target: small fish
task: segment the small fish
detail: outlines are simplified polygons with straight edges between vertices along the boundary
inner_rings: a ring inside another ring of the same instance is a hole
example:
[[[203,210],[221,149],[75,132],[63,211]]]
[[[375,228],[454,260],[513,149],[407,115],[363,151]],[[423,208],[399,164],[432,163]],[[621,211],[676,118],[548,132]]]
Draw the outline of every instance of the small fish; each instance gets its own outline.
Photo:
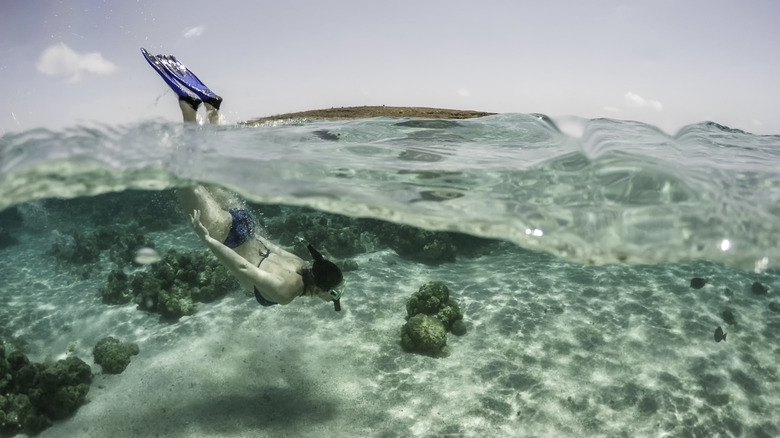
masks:
[[[759,282],[754,282],[751,287],[751,291],[755,294],[758,295],[767,295],[768,289],[766,286]]]
[[[161,256],[152,248],[145,247],[137,250],[135,256],[135,262],[142,265],[146,265],[155,263],[161,260]]]
[[[692,278],[690,282],[690,287],[694,289],[701,289],[707,283],[707,279],[703,278],[695,277],[697,278]]]
[[[726,339],[727,333],[724,333],[721,327],[719,325],[716,329],[714,334],[714,338],[716,342],[725,341]]]
[[[736,323],[736,319],[733,313],[730,309],[725,309],[722,313],[721,315],[723,319],[727,324],[731,325],[735,325]]]

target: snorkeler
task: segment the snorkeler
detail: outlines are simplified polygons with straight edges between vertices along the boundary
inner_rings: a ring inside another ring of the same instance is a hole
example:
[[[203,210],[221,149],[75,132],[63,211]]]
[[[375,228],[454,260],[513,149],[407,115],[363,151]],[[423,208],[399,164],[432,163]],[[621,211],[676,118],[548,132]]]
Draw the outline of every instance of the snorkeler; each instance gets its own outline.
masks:
[[[333,301],[335,310],[340,311],[340,287],[344,276],[335,264],[327,260],[311,245],[303,239],[298,239],[308,250],[314,261],[312,267],[307,267],[304,260],[274,244],[256,232],[256,223],[237,197],[225,190],[217,187],[197,187],[179,189],[179,197],[184,211],[188,213],[193,228],[198,236],[246,290],[252,290],[258,303],[264,306],[289,303],[298,296],[316,296],[326,301]],[[191,71],[173,56],[152,55],[142,48],[142,53],[149,63],[179,97],[184,122],[197,122],[197,109],[202,102],[205,106],[210,124],[219,121],[219,108],[223,99],[205,86]]]

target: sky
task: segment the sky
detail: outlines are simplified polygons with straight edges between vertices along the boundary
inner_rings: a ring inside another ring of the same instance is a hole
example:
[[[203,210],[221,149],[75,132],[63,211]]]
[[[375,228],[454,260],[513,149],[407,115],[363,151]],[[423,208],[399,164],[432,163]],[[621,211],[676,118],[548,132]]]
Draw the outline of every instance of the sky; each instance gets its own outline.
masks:
[[[223,113],[229,122],[295,111],[359,105],[423,106],[507,113],[542,113],[552,116],[605,117],[649,122],[672,134],[685,125],[708,120],[759,134],[780,134],[780,2],[773,0],[568,0],[550,1],[504,0],[286,1],[191,0],[185,1],[5,0],[0,5],[0,135],[41,127],[57,130],[80,124],[123,124],[151,120],[182,120],[174,95],[141,57],[141,46],[156,54],[174,54],[224,99]]]

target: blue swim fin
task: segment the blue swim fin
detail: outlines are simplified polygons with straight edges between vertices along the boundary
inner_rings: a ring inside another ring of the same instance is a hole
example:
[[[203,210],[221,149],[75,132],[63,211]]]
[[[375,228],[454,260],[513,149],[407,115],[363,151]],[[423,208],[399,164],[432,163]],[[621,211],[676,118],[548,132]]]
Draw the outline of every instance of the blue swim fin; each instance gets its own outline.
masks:
[[[160,75],[169,87],[181,97],[187,96],[188,94],[185,89],[180,86],[167,72],[163,64],[158,60],[159,55],[152,55],[145,49],[141,47],[142,54],[155,71]]]
[[[152,55],[142,47],[141,49],[142,53],[149,63],[158,73],[169,86],[181,99],[186,100],[192,105],[194,103],[189,101],[190,99],[198,102],[192,107],[196,109],[201,101],[190,96],[186,89],[188,89],[205,102],[218,110],[222,102],[222,98],[214,93],[185,66],[172,55]]]

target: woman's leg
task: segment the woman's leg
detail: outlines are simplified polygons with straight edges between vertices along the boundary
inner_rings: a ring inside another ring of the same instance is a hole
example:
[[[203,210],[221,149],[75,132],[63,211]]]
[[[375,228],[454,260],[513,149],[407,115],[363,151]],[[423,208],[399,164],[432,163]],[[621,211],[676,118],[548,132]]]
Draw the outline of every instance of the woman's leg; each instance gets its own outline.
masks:
[[[239,206],[237,198],[226,190],[216,187],[212,191],[200,185],[190,188],[183,188],[178,190],[181,205],[187,215],[192,215],[194,210],[201,210],[201,222],[206,228],[213,239],[224,242],[232,226],[232,216],[229,212],[230,208],[235,208]],[[179,103],[184,123],[197,123],[197,109],[201,101],[191,96],[179,97]],[[219,119],[218,108],[206,103],[209,123],[217,123]]]
[[[224,242],[229,232],[232,225],[232,216],[212,195],[204,186],[196,186],[192,188],[183,188],[178,190],[181,205],[187,215],[192,215],[194,210],[201,210],[201,222],[209,232],[209,235],[217,241]]]
[[[183,120],[186,123],[197,123],[197,108],[200,102],[200,101],[189,96],[185,97],[179,97],[179,105],[182,112]]]
[[[207,190],[214,200],[221,206],[223,210],[238,209],[245,209],[245,202],[234,193],[226,189],[219,186],[209,186]]]
[[[205,102],[204,105],[206,109],[208,120],[210,124],[219,124],[220,120],[219,109],[220,108],[212,106],[209,102]],[[221,103],[221,98],[219,102]]]

